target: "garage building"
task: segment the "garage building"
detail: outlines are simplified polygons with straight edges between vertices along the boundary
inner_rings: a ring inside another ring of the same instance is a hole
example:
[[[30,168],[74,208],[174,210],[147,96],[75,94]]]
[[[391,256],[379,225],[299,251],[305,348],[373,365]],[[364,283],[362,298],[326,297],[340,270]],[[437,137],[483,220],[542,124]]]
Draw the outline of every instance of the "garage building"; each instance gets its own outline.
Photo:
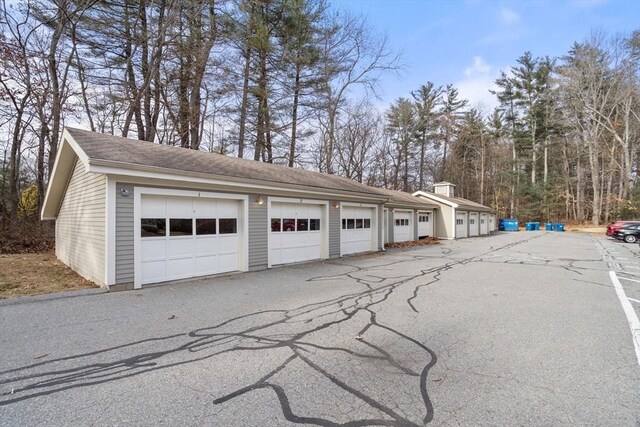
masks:
[[[208,153],[68,128],[64,132],[42,210],[42,219],[56,219],[56,256],[85,278],[106,287],[138,288],[146,284],[239,271],[256,270],[284,264],[339,257],[350,254],[381,250],[383,243],[383,222],[384,206],[391,198],[378,190],[342,177]]]
[[[428,201],[422,198],[415,197],[409,193],[394,190],[382,189],[377,189],[389,197],[389,201],[384,205],[384,243],[397,243],[409,241],[415,241],[427,237],[433,237],[435,234],[434,222],[435,212],[438,208],[437,204]]]
[[[412,195],[435,204],[439,207],[435,220],[436,237],[444,239],[455,239],[485,235],[495,230],[496,218],[496,214],[494,210],[489,207],[480,204],[466,199],[455,197],[454,193],[455,185],[448,182],[441,182],[434,185],[434,192],[417,191]]]

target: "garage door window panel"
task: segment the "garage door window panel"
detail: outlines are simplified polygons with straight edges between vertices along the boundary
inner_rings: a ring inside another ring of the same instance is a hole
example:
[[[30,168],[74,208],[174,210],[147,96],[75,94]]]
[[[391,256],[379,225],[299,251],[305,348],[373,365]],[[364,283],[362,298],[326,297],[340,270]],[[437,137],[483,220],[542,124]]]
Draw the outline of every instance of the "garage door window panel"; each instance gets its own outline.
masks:
[[[170,226],[170,237],[185,236],[189,236],[193,235],[193,222],[192,218],[170,218],[169,222]]]
[[[280,218],[272,218],[271,221],[271,231],[274,232],[281,232],[282,230],[282,222]]]
[[[369,219],[364,219],[364,228],[366,229],[370,229],[371,227],[371,220]]]
[[[309,230],[312,231],[320,231],[320,219],[310,219],[309,222]]]
[[[306,219],[298,219],[297,222],[297,231],[308,231],[308,220]]]
[[[353,219],[347,219],[347,229],[354,229],[355,227],[355,220]]]
[[[141,237],[145,238],[152,237],[162,237],[166,236],[166,218],[141,218]]]
[[[220,218],[219,221],[219,234],[223,235],[224,234],[236,234],[237,232],[237,219],[235,218]]]
[[[197,218],[196,221],[196,235],[200,236],[203,235],[215,235],[217,230],[216,223],[216,218]]]

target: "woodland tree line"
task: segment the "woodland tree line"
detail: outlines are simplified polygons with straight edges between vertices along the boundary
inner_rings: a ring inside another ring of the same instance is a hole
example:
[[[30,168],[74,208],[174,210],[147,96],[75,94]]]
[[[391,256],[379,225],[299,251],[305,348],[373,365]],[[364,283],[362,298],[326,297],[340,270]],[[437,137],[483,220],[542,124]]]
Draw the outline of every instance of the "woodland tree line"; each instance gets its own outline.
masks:
[[[454,85],[439,85],[429,81],[382,109],[377,102],[381,75],[402,72],[401,58],[363,17],[348,14],[321,0],[36,0],[0,1],[0,217],[5,235],[36,224],[64,124],[79,124],[87,129],[170,145],[339,174],[369,185],[409,191],[428,189],[436,181],[447,180],[457,184],[457,195],[495,207],[501,216],[600,223],[615,218],[640,217],[640,193],[637,180],[640,133],[640,31],[618,36],[597,33],[577,43],[561,58],[537,57],[526,51],[496,82],[499,107],[487,112],[462,99]]]

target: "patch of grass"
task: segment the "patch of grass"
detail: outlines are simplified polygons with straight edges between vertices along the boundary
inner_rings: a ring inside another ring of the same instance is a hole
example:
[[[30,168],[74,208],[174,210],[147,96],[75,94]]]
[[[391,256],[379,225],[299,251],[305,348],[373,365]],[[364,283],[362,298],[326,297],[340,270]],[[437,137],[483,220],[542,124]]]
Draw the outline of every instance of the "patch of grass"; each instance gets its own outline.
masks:
[[[96,287],[94,283],[83,278],[59,261],[51,250],[47,252],[23,254],[0,254],[0,299],[20,296],[53,293]]]

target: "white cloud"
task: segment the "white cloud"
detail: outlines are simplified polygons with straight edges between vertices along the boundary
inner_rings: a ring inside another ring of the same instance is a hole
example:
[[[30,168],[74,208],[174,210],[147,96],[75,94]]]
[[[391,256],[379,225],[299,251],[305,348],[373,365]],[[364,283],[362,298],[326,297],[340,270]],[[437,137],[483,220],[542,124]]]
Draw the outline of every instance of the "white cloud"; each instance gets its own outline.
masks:
[[[453,85],[458,89],[460,97],[469,100],[469,107],[477,108],[485,113],[489,113],[499,104],[494,96],[488,90],[495,90],[496,86],[494,82],[500,73],[493,67],[485,62],[481,55],[473,57],[473,64],[464,70],[465,78]]]
[[[488,91],[497,89],[494,81],[498,76],[482,76],[480,77],[468,78],[456,83],[455,86],[458,89],[460,97],[469,100],[469,107],[475,108],[486,114],[490,113],[494,108],[498,106],[498,102],[495,96]]]
[[[490,72],[491,68],[484,60],[481,56],[475,56],[472,66],[465,69],[465,75],[470,76],[481,74],[486,74]]]
[[[514,11],[510,9],[506,8],[502,8],[500,11],[500,18],[502,22],[503,23],[507,25],[512,25],[517,24],[520,20],[520,15]]]

